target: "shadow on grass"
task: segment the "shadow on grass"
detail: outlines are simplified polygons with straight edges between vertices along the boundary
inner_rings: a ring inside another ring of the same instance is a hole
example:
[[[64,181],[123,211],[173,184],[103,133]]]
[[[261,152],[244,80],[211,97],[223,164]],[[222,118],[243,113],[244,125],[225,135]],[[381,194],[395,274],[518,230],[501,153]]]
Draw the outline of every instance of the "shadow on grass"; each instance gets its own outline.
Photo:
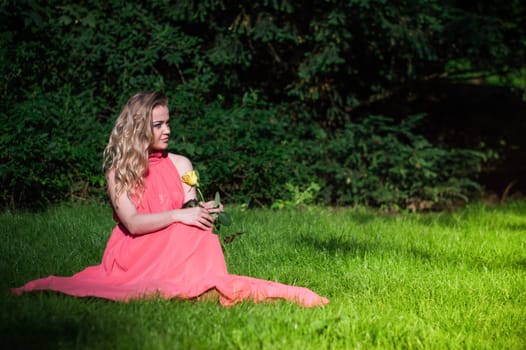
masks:
[[[471,255],[467,254],[464,255],[459,252],[450,252],[442,250],[431,250],[419,246],[418,243],[402,244],[387,243],[380,240],[368,241],[358,239],[354,237],[331,237],[323,239],[316,235],[303,235],[294,239],[293,243],[319,253],[342,258],[362,258],[368,255],[373,256],[381,255],[387,257],[409,259],[408,261],[417,261],[425,265],[433,265],[457,267],[468,267],[474,270],[500,270],[519,269],[526,270],[526,259],[519,257],[502,255],[496,256]]]
[[[523,232],[526,233],[526,222],[525,223],[509,223],[505,225],[505,229],[511,231],[519,232]],[[525,217],[525,222],[526,220],[526,218]]]
[[[512,220],[516,222],[509,222],[500,227],[506,230],[519,231],[526,231],[526,200],[515,200],[502,204],[485,204],[481,202],[470,204],[465,207],[450,211],[422,213],[418,215],[412,216],[412,220],[424,225],[437,225],[441,227],[454,227],[462,224],[467,221],[477,222],[479,220],[484,220],[489,217],[494,218],[500,218],[497,224],[502,225],[501,221]],[[518,220],[515,218],[523,218],[523,220]]]
[[[318,252],[322,252],[332,256],[337,255],[347,255],[359,257],[363,257],[366,253],[374,251],[375,252],[383,249],[380,245],[374,242],[359,240],[353,237],[330,237],[326,239],[322,239],[317,235],[303,235],[296,238],[293,243],[296,245],[302,245],[312,249]]]
[[[115,312],[115,303],[108,301],[89,298],[75,298],[57,293],[47,291],[35,292],[20,296],[15,296],[6,291],[1,296],[0,307],[8,312],[2,316],[0,323],[0,344],[6,349],[35,349],[82,348],[97,348],[96,344],[113,344],[123,335],[104,327],[105,324],[118,329],[118,325],[129,322],[129,319],[121,318],[122,314]]]
[[[379,241],[366,241],[358,239],[354,237],[331,237],[327,239],[321,239],[315,235],[311,236],[304,236],[295,240],[295,244],[302,244],[312,250],[334,256],[343,256],[351,258],[362,258],[367,255],[374,255],[381,254],[403,256],[410,256],[425,263],[437,261],[437,255],[415,246],[404,246],[385,243]]]
[[[333,207],[329,209],[330,213],[337,216],[340,221],[343,218],[350,220],[355,223],[362,225],[367,224],[374,221],[383,221],[385,222],[390,221],[396,218],[396,215],[389,213],[382,212],[375,210],[366,208],[358,207],[354,208],[346,207]]]
[[[45,322],[32,318],[26,318],[6,325],[2,325],[0,341],[5,349],[46,349],[69,348],[74,348],[78,337],[79,331],[77,325],[65,320],[56,320]]]

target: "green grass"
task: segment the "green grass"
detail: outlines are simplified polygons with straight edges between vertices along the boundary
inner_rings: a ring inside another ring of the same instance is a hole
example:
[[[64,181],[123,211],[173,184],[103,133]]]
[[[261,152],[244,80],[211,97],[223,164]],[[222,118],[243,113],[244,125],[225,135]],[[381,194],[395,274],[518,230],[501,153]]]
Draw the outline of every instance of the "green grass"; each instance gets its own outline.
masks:
[[[118,303],[90,298],[75,298],[48,292],[32,293],[17,297],[7,293],[6,288],[20,285],[32,279],[49,275],[70,275],[89,265],[98,263],[113,224],[109,207],[92,204],[58,206],[41,213],[0,213],[0,258],[1,294],[0,343],[10,348],[95,349],[466,349],[525,349],[526,343],[526,201],[497,206],[475,205],[450,213],[388,215],[361,208],[317,208],[306,210],[243,210],[239,208],[228,208],[235,224],[230,228],[248,232],[224,247],[230,272],[309,287],[332,301],[326,308],[306,309],[284,301],[267,304],[243,303],[228,309],[211,302],[150,300]]]

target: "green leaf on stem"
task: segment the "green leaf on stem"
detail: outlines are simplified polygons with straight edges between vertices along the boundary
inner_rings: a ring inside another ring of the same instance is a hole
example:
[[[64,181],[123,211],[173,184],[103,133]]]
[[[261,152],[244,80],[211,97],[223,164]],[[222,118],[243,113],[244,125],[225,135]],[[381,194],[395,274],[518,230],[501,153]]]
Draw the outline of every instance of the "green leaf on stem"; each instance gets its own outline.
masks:
[[[220,212],[218,215],[218,221],[221,225],[226,226],[227,226],[231,225],[232,221],[228,214],[224,212]]]

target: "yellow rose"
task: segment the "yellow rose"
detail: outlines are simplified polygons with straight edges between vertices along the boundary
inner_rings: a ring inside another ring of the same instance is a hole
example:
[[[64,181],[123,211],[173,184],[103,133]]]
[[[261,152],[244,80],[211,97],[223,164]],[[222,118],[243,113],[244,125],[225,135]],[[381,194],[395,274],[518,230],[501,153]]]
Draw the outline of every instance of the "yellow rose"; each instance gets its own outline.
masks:
[[[194,171],[189,171],[184,175],[182,177],[182,181],[186,184],[193,187],[198,185],[198,177],[196,172]]]

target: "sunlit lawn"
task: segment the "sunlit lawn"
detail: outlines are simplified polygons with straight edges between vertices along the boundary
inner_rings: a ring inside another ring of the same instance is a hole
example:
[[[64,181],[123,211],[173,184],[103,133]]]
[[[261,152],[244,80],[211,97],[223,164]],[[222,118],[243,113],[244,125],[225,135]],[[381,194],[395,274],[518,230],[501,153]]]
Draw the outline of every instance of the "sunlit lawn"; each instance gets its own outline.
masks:
[[[48,292],[39,292],[16,297],[4,290],[35,278],[50,275],[70,275],[89,265],[98,263],[113,223],[109,206],[90,204],[61,205],[39,213],[0,213],[0,273],[3,292],[1,296],[0,342],[9,348],[162,349],[406,349],[525,349],[526,342],[526,200],[499,206],[472,205],[450,213],[410,214],[389,215],[361,208],[318,208],[276,211],[228,208],[235,224],[225,233],[240,231],[247,232],[224,246],[230,272],[309,287],[332,301],[326,308],[306,309],[284,301],[268,304],[245,303],[226,309],[213,302],[173,301],[155,300],[118,303],[90,298],[74,298]]]

